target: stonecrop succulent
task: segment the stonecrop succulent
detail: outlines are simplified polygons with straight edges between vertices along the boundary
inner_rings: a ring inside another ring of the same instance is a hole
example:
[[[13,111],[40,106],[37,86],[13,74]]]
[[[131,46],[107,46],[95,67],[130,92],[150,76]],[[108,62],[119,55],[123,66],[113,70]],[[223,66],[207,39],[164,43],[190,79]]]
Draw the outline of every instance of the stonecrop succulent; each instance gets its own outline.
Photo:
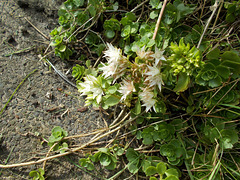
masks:
[[[184,43],[184,39],[182,38],[179,43],[179,45],[172,43],[171,44],[170,48],[172,52],[172,55],[169,57],[167,62],[168,62],[171,67],[171,69],[170,71],[175,75],[177,75],[182,72],[182,73],[186,73],[189,76],[191,76],[196,68],[202,67],[201,66],[205,63],[202,61],[202,57],[201,53],[195,46],[191,48],[189,42],[186,46]]]
[[[107,43],[107,49],[104,53],[104,56],[107,61],[106,63],[101,63],[96,71],[96,72],[101,73],[100,75],[89,74],[85,73],[86,77],[82,77],[84,81],[78,83],[79,92],[86,96],[86,105],[92,104],[106,108],[110,106],[115,105],[120,102],[130,107],[132,105],[132,101],[136,101],[137,98],[139,102],[141,101],[142,103],[136,103],[141,106],[138,109],[142,106],[146,108],[146,111],[150,111],[152,109],[156,112],[165,109],[165,106],[159,97],[158,98],[158,93],[162,91],[162,87],[164,84],[162,77],[161,69],[162,61],[166,60],[163,55],[163,51],[160,51],[156,46],[154,52],[145,48],[145,46],[139,48],[136,52],[136,57],[134,61],[128,57],[124,56],[121,49],[115,47],[111,44]],[[163,108],[159,106],[164,106]]]

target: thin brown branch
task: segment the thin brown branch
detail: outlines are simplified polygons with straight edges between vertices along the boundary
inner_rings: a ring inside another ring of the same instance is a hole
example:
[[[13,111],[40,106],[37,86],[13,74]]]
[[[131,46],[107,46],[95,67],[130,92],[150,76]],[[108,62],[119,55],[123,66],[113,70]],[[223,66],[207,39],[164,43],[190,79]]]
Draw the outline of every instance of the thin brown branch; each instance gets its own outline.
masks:
[[[155,40],[157,34],[160,24],[163,14],[165,8],[167,3],[167,0],[164,0],[164,2],[159,15],[155,28],[153,36],[153,38],[151,39]]]

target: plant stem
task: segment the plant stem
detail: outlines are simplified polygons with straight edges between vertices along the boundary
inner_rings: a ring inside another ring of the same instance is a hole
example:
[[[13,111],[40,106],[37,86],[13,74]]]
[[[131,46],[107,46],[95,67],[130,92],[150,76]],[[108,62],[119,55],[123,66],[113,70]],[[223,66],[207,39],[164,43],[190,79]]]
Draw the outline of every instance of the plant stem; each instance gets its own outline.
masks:
[[[201,36],[198,44],[197,46],[198,50],[200,46],[204,36],[207,30],[214,15],[215,14],[219,4],[219,0],[216,0],[214,5],[211,7],[214,8],[211,15],[208,20],[203,32]]]
[[[99,136],[93,139],[92,139],[88,142],[79,147],[71,149],[67,152],[60,154],[58,154],[43,158],[36,161],[32,161],[23,163],[7,165],[0,164],[0,168],[4,168],[4,169],[8,168],[19,167],[31,165],[42,163],[45,161],[60,157],[62,157],[71,154],[80,150],[84,148],[101,139],[119,130],[123,127],[130,123],[138,118],[138,116],[135,117],[130,119],[123,124],[110,131],[106,132],[106,133]],[[112,127],[113,128],[116,126]],[[106,130],[108,130],[107,128]]]
[[[158,30],[160,25],[161,19],[163,15],[163,13],[167,3],[167,0],[164,0],[164,2],[159,15],[155,28],[153,36],[153,38],[151,39],[155,40]]]

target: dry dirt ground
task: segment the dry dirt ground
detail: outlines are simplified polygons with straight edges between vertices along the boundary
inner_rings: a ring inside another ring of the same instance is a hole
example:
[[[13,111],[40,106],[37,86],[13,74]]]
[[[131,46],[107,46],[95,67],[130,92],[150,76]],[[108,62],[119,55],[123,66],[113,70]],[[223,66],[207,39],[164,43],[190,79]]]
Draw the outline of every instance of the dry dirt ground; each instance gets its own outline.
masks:
[[[104,126],[104,123],[99,112],[90,108],[83,112],[80,110],[84,103],[76,89],[65,82],[37,56],[45,49],[50,42],[46,39],[53,28],[57,26],[57,9],[64,0],[1,0],[0,3],[0,101],[0,109],[2,109],[16,89],[26,76],[30,73],[35,70],[21,85],[17,90],[8,105],[0,116],[0,164],[13,164],[37,160],[44,157],[48,150],[47,143],[41,144],[43,137],[48,139],[54,126],[60,126],[64,129],[71,135],[86,133]],[[47,162],[46,169],[46,175],[47,179],[99,179],[85,173],[70,162],[65,158],[59,158]],[[41,164],[7,169],[0,169],[0,179],[30,179],[29,172],[43,166]],[[53,55],[49,60],[62,72],[67,72],[73,66],[60,60]],[[89,137],[82,140],[73,140],[71,144],[79,145],[80,143],[88,141]],[[79,155],[77,154],[68,157],[78,164]],[[71,78],[71,71],[68,76]],[[46,37],[41,34],[42,32]]]

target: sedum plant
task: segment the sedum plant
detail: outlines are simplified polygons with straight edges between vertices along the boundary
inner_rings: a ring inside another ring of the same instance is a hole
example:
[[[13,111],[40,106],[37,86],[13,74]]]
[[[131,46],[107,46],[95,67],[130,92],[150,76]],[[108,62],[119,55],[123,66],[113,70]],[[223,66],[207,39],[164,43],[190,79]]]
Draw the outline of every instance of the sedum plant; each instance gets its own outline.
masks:
[[[108,133],[118,131],[112,142],[119,144],[111,146],[110,142],[106,147],[95,150],[85,158],[80,159],[79,164],[90,171],[97,171],[94,165],[98,163],[107,169],[114,170],[125,160],[126,166],[110,179],[114,179],[126,169],[131,173],[143,176],[152,180],[197,179],[239,179],[237,159],[239,159],[237,151],[239,147],[238,123],[239,113],[240,88],[239,83],[240,73],[239,40],[236,28],[239,5],[237,1],[230,2],[214,1],[199,5],[200,1],[196,3],[187,4],[186,1],[174,0],[165,4],[159,0],[141,1],[127,1],[67,0],[60,8],[58,14],[60,27],[55,29],[51,33],[52,45],[55,49],[55,54],[64,59],[74,58],[82,61],[88,59],[85,67],[82,62],[73,67],[72,76],[77,80],[76,84],[81,95],[85,97],[85,104],[106,109],[114,109],[114,118],[119,109],[123,109],[117,119],[107,128]],[[53,150],[66,150],[68,145],[63,139],[67,134],[59,126],[48,140]],[[131,131],[120,136],[122,126]],[[220,16],[224,13],[224,18],[216,18],[215,22],[210,18]],[[127,9],[126,5],[134,9]],[[104,42],[111,39],[111,43]],[[164,10],[162,16],[158,15]],[[161,22],[157,21],[161,16]],[[215,25],[220,21],[221,25]],[[210,12],[206,16],[205,12]],[[235,32],[234,36],[231,32]]]

